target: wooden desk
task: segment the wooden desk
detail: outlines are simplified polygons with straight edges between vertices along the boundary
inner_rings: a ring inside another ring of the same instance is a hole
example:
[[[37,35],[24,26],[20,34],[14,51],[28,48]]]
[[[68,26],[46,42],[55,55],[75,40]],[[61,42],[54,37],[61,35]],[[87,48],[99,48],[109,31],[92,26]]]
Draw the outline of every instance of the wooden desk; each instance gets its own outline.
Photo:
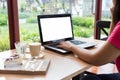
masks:
[[[51,60],[51,62],[49,68],[46,75],[28,75],[12,74],[4,74],[0,73],[0,80],[68,80],[77,75],[78,74],[79,74],[91,67],[91,65],[86,63],[79,59],[78,59],[72,54],[63,55],[59,54],[56,53],[51,51],[46,50],[44,51],[45,57],[43,57]],[[8,50],[10,51],[1,52],[0,55],[0,59],[3,58],[10,56],[13,53],[15,53],[15,50]],[[91,40],[94,41],[99,45],[100,41],[96,40]],[[95,47],[94,49],[96,49]]]

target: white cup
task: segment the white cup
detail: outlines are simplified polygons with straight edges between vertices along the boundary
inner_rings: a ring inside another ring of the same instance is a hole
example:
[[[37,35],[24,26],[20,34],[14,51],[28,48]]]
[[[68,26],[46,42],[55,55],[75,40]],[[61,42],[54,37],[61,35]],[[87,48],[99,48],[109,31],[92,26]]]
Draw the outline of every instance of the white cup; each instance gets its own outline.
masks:
[[[32,58],[39,58],[40,53],[41,49],[41,43],[30,43],[29,45],[30,53]]]

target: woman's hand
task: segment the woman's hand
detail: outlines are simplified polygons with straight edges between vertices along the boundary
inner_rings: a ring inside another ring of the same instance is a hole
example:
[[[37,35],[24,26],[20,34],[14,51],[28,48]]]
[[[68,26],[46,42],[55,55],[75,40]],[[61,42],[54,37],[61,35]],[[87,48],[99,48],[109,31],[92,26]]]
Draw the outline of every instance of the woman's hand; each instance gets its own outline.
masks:
[[[66,41],[64,42],[60,42],[60,44],[56,47],[59,47],[69,51],[71,51],[72,46],[74,46],[74,44],[70,43],[72,42]]]

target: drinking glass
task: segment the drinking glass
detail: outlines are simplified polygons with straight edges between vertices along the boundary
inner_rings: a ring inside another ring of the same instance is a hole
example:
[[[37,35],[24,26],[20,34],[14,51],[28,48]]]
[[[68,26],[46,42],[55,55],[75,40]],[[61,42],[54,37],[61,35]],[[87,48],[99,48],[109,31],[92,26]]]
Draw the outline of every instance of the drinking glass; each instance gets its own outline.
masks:
[[[24,42],[15,42],[15,46],[17,54],[21,55],[21,56],[25,57],[25,53],[27,46],[28,45]]]

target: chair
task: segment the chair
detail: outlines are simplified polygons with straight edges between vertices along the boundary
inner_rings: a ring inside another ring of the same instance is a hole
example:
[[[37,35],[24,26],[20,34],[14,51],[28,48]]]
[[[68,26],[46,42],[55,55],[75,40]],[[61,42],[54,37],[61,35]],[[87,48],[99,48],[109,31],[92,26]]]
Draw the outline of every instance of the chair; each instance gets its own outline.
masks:
[[[96,22],[96,26],[100,29],[100,34],[99,32],[100,38],[98,39],[103,40],[107,40],[108,35],[108,31],[105,29],[109,29],[110,27],[110,23],[112,22],[108,21],[104,21],[100,20]],[[106,36],[107,37],[102,37],[102,31]]]

